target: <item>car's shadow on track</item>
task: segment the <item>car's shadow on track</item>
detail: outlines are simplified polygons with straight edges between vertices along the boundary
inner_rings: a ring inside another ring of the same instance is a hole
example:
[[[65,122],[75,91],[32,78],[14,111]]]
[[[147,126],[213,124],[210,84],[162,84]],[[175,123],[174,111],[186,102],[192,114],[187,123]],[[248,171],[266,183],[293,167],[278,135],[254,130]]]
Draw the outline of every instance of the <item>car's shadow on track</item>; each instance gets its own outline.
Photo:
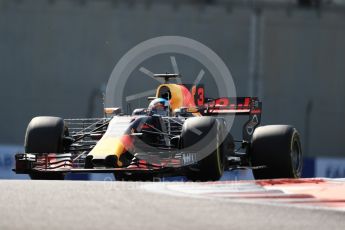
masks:
[[[105,173],[103,174],[84,174],[82,175],[70,174],[66,176],[65,180],[81,180],[102,181],[115,181],[114,176],[111,174]],[[227,181],[248,180],[253,180],[254,178],[251,170],[236,170],[232,171],[224,172],[224,174],[220,180],[221,181]],[[161,182],[159,181],[170,182],[186,182],[187,178],[180,176],[178,177],[170,177],[160,178],[154,181]]]

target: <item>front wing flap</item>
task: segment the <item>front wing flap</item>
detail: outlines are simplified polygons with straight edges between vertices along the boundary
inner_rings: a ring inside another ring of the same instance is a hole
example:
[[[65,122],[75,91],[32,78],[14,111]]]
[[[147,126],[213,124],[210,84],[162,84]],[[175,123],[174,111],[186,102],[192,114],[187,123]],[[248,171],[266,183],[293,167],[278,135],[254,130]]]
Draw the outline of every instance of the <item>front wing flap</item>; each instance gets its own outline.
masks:
[[[154,152],[139,153],[135,154],[137,161],[129,166],[116,168],[103,167],[85,168],[83,163],[81,163],[80,156],[73,158],[71,153],[64,153],[60,154],[52,153],[43,153],[38,154],[30,153],[20,153],[15,156],[16,163],[14,171],[18,174],[29,174],[33,172],[52,173],[52,172],[73,173],[111,173],[126,172],[134,174],[135,173],[169,174],[177,173],[187,167],[192,165],[197,164],[196,157],[196,153],[171,151],[166,151],[161,154]]]

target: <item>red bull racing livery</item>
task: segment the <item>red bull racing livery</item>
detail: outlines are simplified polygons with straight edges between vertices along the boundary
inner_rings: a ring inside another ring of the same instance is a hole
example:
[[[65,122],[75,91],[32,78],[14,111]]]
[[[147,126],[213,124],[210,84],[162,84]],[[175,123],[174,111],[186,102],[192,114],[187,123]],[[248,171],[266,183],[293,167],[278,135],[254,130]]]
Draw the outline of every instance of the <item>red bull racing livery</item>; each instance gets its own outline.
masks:
[[[112,172],[117,180],[151,180],[155,177],[160,177],[182,175],[193,181],[203,181],[218,180],[225,170],[230,170],[242,168],[252,168],[255,179],[280,178],[299,178],[302,168],[302,156],[300,139],[296,129],[288,125],[278,125],[260,126],[261,114],[261,102],[256,97],[247,97],[206,99],[205,94],[205,88],[200,85],[188,85],[168,83],[169,79],[179,76],[175,74],[159,74],[166,80],[157,89],[153,106],[134,110],[132,115],[121,114],[120,108],[104,108],[108,117],[96,119],[64,119],[57,117],[36,117],[32,119],[27,128],[25,139],[25,153],[19,153],[15,155],[16,163],[14,171],[19,174],[29,174],[32,179],[63,179],[67,173],[97,173]],[[228,116],[245,115],[249,117],[244,124],[241,138],[234,138],[231,132]]]

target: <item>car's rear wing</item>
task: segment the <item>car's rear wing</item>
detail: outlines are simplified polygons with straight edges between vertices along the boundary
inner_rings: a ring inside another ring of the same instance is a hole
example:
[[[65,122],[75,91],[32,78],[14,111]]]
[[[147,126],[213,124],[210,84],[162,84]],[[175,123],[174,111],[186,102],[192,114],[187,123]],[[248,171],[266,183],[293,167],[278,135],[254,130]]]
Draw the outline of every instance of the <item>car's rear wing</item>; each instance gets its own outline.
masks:
[[[203,115],[226,114],[261,114],[261,103],[258,99],[257,97],[237,97],[233,98],[223,97],[221,98],[213,99],[209,99],[207,103],[204,104],[201,108],[201,112]]]
[[[233,98],[223,97],[219,98],[210,100],[201,107],[199,107],[199,111],[202,115],[206,116],[219,115],[249,115],[248,121],[244,124],[243,129],[243,141],[250,141],[252,135],[256,127],[260,124],[261,120],[262,102],[259,101],[257,97],[239,97]]]

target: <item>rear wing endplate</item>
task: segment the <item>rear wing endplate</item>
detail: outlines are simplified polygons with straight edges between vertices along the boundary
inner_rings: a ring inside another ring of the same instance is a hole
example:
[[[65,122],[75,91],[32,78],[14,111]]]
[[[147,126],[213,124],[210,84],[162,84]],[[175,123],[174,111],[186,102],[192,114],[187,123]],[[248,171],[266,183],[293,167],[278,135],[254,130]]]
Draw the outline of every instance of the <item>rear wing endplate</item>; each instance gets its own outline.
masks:
[[[210,100],[202,106],[199,110],[201,114],[205,116],[220,115],[249,115],[248,121],[244,124],[243,129],[243,141],[250,141],[255,128],[259,126],[261,119],[262,104],[257,97],[237,97],[233,98],[223,97],[219,98]]]

